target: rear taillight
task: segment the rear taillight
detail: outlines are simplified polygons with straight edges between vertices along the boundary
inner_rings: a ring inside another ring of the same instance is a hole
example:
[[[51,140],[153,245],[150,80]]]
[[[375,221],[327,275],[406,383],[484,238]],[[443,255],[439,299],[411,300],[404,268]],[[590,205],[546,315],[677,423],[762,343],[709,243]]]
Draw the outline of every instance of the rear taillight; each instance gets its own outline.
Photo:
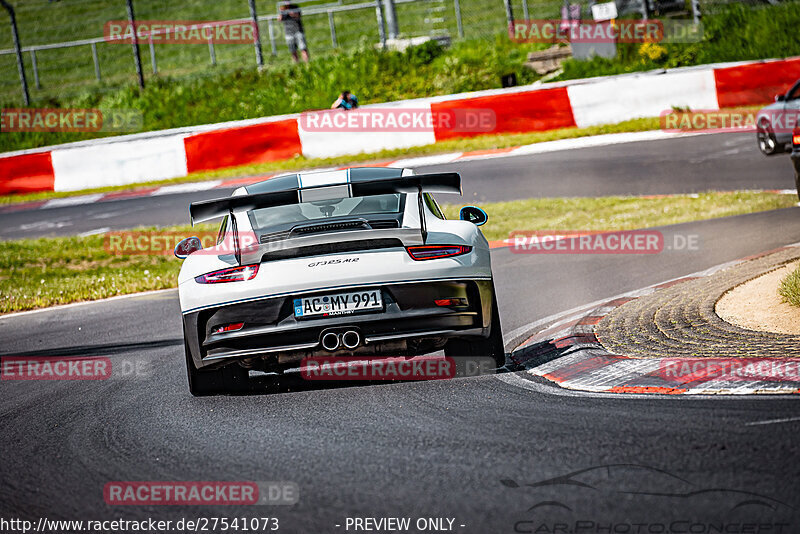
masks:
[[[245,281],[250,280],[256,276],[259,268],[259,264],[255,264],[219,270],[195,277],[196,282],[203,284],[224,283],[228,282]]]
[[[451,257],[469,253],[473,247],[462,245],[424,245],[422,246],[415,246],[405,247],[411,258],[418,261]]]
[[[792,144],[796,146],[800,146],[800,128],[797,128],[793,131]]]
[[[212,334],[216,334],[237,331],[243,328],[244,322],[239,323],[233,323],[222,326],[217,327],[212,330]]]

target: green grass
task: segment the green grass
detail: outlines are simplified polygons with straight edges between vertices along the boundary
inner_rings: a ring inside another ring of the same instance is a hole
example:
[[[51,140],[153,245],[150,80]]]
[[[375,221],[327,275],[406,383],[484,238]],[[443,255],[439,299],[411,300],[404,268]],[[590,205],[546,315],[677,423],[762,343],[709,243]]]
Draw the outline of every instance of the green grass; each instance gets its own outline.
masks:
[[[382,51],[368,47],[299,65],[280,63],[260,71],[251,68],[221,73],[206,73],[180,79],[156,77],[143,92],[131,85],[109,92],[92,92],[70,97],[55,97],[34,103],[32,107],[67,108],[97,108],[101,110],[132,110],[142,112],[142,131],[148,131],[301,112],[311,109],[327,109],[341,90],[348,89],[357,95],[362,104],[383,102],[493,88],[499,85],[501,75],[517,70],[520,84],[531,83],[537,78],[535,74],[520,67],[525,60],[527,52],[543,45],[538,44],[516,45],[503,38],[486,41],[466,41],[445,49],[433,41],[403,52]],[[7,132],[0,136],[0,151],[24,149],[114,135],[110,133],[78,132]],[[10,101],[0,107],[19,107]]]
[[[169,255],[114,255],[104,248],[104,235],[84,237],[46,238],[4,242],[0,255],[0,314],[80,301],[92,300],[130,293],[175,287],[180,261]],[[794,206],[795,196],[764,193],[738,192],[734,193],[711,193],[660,198],[615,197],[534,199],[483,204],[491,218],[483,230],[489,240],[505,239],[512,230],[616,230],[642,228]],[[154,230],[158,232],[179,232],[187,235],[213,229],[213,225],[202,225],[193,229],[185,226]],[[456,218],[459,206],[444,206],[447,217]]]
[[[488,240],[499,240],[507,238],[512,231],[546,230],[621,230],[645,228],[756,212],[794,206],[798,202],[795,195],[740,191],[721,193],[703,193],[696,195],[681,195],[658,198],[633,197],[563,198],[538,198],[481,205],[490,214],[490,220],[482,229]],[[458,218],[458,206],[446,206],[445,211],[448,218]]]
[[[779,289],[779,293],[781,296],[783,301],[800,308],[800,267],[799,267],[787,275],[781,282]]]
[[[91,50],[88,45],[66,49],[44,50],[37,53],[41,88],[34,87],[31,57],[26,53],[25,60],[34,99],[39,100],[99,92],[106,93],[122,85],[135,83],[135,73],[130,44],[102,42],[97,45],[102,81],[96,82]],[[45,0],[11,0],[16,7],[20,36],[23,46],[37,45],[102,37],[104,24],[110,20],[126,19],[125,0],[64,0],[56,3]],[[327,13],[311,14],[312,9],[331,4],[364,4],[363,0],[312,0],[301,2],[306,37],[312,59],[323,64],[341,51],[372,48],[380,42],[375,7],[371,6],[333,14],[338,47],[333,46]],[[148,82],[165,75],[178,78],[215,73],[229,74],[239,69],[255,70],[255,50],[252,44],[215,44],[217,65],[213,67],[207,44],[154,44],[159,75],[151,72],[149,45],[141,46],[142,61]],[[134,0],[137,20],[220,20],[249,18],[248,0],[193,0],[182,2],[164,2],[160,0]],[[400,32],[403,37],[437,34],[459,39],[453,0],[420,0],[396,6]],[[503,32],[506,24],[504,5],[501,1],[460,0],[463,28],[466,39],[484,39]],[[269,24],[263,21],[259,26],[266,68],[284,65],[290,61],[281,23],[274,22],[275,56],[272,50]],[[6,98],[19,99],[20,91],[14,55],[1,55],[0,60],[0,102]],[[529,0],[540,16],[556,16],[560,5],[556,0]],[[11,49],[12,42],[5,10],[0,10],[0,49]],[[256,0],[257,13],[262,16],[276,15],[276,0]],[[514,0],[515,11],[521,13],[521,0]]]
[[[453,139],[429,145],[404,149],[385,150],[367,155],[363,154],[330,158],[305,158],[301,156],[288,160],[233,167],[211,171],[196,172],[179,178],[118,186],[113,186],[68,192],[43,192],[0,196],[0,205],[96,193],[102,193],[163,185],[256,175],[342,165],[366,164],[386,160],[453,152],[512,147],[555,140],[614,133],[655,130],[659,128],[659,118],[643,118],[610,125],[603,125],[584,128],[570,128],[533,133],[488,135],[471,138]]]
[[[703,39],[696,43],[632,44],[618,44],[618,56],[613,59],[595,58],[589,61],[566,60],[563,65],[564,71],[558,80],[575,79],[665,68],[675,68],[710,63],[786,57],[800,55],[800,41],[796,31],[800,24],[800,2],[790,1],[778,5],[755,9],[743,3],[728,4],[716,14],[703,18]]]
[[[138,255],[118,256],[107,252],[104,246],[104,236],[31,239],[5,242],[6,248],[0,256],[0,313],[45,307],[73,302],[100,299],[123,294],[176,287],[180,262],[171,255]],[[194,227],[177,227],[161,231],[180,230],[192,235],[198,231],[212,229],[209,225]]]

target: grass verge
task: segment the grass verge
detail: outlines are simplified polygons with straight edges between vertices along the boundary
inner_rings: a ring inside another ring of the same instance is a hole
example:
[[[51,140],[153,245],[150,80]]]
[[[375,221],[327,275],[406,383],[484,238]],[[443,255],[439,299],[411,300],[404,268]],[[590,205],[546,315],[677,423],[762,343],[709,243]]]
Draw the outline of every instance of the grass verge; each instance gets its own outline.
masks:
[[[555,80],[565,80],[651,70],[662,68],[674,68],[713,63],[763,59],[773,57],[789,57],[800,53],[800,45],[795,30],[800,24],[800,2],[790,1],[775,5],[754,6],[743,3],[730,3],[711,16],[703,16],[703,31],[701,40],[691,43],[618,43],[616,57],[609,59],[598,56],[586,61],[570,59],[563,63],[563,73]]]
[[[779,293],[781,296],[783,301],[800,308],[800,266],[784,278],[781,282],[779,289]]]
[[[93,300],[131,293],[175,287],[181,262],[170,255],[114,255],[105,248],[103,235],[85,237],[45,238],[4,242],[0,255],[0,314],[80,301]],[[795,204],[795,196],[748,192],[709,193],[658,198],[621,197],[532,199],[484,204],[491,220],[482,228],[488,240],[505,239],[512,230],[617,230],[642,228],[789,207]],[[213,225],[200,225],[194,229],[184,226],[153,230],[157,232],[180,232],[189,235],[206,230],[213,230]],[[459,206],[449,205],[444,207],[448,218],[456,218]]]

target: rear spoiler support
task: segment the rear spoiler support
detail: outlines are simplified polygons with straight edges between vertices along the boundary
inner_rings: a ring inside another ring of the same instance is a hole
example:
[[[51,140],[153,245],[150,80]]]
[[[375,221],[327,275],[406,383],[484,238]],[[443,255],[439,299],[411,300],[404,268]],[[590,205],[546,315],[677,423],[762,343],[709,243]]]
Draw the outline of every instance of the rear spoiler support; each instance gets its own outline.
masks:
[[[241,253],[238,230],[238,224],[235,217],[233,210],[232,209],[228,212],[230,217],[233,236],[232,235],[234,249],[234,253],[237,264],[241,266]]]
[[[422,239],[423,244],[425,244],[427,239],[427,228],[425,215],[424,208],[423,193],[423,189],[421,185],[418,188],[418,206],[420,222],[420,227]]]

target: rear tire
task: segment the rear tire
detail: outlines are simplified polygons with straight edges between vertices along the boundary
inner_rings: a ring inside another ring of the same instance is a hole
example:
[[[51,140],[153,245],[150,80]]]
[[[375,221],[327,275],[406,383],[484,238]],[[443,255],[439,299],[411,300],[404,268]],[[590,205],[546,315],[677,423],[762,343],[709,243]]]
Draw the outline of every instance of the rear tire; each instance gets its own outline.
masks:
[[[492,318],[490,326],[490,335],[486,338],[455,338],[448,341],[443,349],[447,357],[489,357],[493,358],[496,367],[500,368],[505,366],[506,360],[502,334],[502,330],[496,297],[493,293],[492,312]]]
[[[795,181],[798,198],[799,201],[800,199],[800,167],[799,167],[795,169]]]
[[[187,343],[185,341],[185,352],[189,391],[194,396],[206,396],[224,394],[242,393],[248,391],[249,381],[249,374],[247,370],[235,363],[226,366],[218,369],[210,370],[196,369]]]

